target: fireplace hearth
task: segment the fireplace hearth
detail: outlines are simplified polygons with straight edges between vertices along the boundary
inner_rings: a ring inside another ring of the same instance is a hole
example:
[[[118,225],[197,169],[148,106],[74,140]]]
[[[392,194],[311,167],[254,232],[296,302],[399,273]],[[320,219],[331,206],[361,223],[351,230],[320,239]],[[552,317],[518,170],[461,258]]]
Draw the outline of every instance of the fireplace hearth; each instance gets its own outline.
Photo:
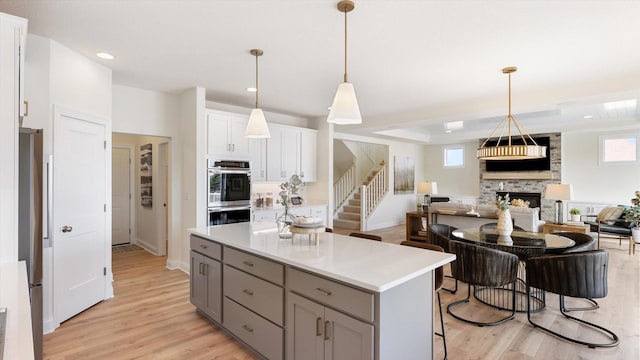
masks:
[[[496,192],[496,198],[500,196],[504,197],[508,193],[511,200],[516,199],[521,199],[530,203],[529,208],[541,208],[541,192],[521,192],[499,191]],[[539,212],[539,219],[541,219],[541,212]]]

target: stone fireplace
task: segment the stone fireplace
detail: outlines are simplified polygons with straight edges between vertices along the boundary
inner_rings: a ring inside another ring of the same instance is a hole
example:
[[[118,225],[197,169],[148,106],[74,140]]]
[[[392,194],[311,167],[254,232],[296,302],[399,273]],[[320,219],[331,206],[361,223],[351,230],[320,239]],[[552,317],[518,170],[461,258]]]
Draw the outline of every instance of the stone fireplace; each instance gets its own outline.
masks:
[[[530,201],[530,207],[541,207],[540,215],[542,220],[553,221],[555,214],[555,201],[544,199],[544,195],[547,184],[556,183],[561,183],[561,133],[549,133],[547,134],[536,134],[536,136],[549,136],[550,140],[550,152],[551,162],[550,171],[533,171],[511,172],[498,173],[486,171],[486,164],[485,160],[479,160],[480,177],[479,182],[480,204],[493,204],[498,194],[510,193],[510,199],[518,198]],[[537,198],[539,202],[538,206],[527,196],[533,193],[539,195],[532,195],[532,198]],[[526,197],[520,196],[515,196],[515,194],[520,194]]]

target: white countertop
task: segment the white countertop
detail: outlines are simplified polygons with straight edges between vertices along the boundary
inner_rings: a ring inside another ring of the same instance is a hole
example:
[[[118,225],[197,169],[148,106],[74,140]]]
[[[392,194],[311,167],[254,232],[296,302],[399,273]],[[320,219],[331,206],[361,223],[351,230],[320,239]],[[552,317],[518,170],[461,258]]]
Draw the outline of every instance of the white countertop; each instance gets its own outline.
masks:
[[[26,264],[23,260],[19,262],[0,264],[0,307],[7,308],[6,326],[5,331],[3,359],[8,360],[18,359],[23,360],[28,360],[34,358],[29,291],[26,270]]]
[[[191,233],[241,250],[360,287],[376,292],[383,292],[456,259],[452,254],[435,252],[416,248],[352,237],[331,233],[321,233],[318,247],[307,236],[296,235],[294,240],[278,238],[276,224],[267,222],[241,223],[189,229]]]

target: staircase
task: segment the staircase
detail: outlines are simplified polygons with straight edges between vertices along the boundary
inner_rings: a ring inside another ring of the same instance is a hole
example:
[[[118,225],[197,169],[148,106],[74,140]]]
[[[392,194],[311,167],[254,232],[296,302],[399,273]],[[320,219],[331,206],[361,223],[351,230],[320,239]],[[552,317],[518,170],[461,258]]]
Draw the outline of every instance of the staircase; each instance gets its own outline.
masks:
[[[360,206],[361,202],[361,197],[358,189],[351,197],[343,207],[341,211],[337,213],[337,218],[334,218],[333,222],[333,226],[339,228],[352,229],[356,230],[360,230],[361,224],[360,220],[361,208]]]
[[[357,230],[366,230],[366,223],[363,228],[361,220],[363,216],[368,217],[382,199],[386,193],[385,170],[386,169],[384,161],[379,164],[380,167],[372,169],[368,176],[356,190],[352,192],[347,201],[343,202],[342,211],[338,211],[333,221],[333,227]],[[366,191],[368,199],[366,203],[367,205],[363,212],[361,206],[363,202],[361,196],[362,191]]]

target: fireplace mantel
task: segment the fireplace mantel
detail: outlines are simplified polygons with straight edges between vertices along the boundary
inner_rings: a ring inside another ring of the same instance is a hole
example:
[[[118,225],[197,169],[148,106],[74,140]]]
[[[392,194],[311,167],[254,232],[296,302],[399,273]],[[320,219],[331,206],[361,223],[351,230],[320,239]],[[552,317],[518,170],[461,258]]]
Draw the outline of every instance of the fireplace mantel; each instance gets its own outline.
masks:
[[[486,172],[482,173],[482,180],[498,180],[502,179],[511,180],[555,180],[556,178],[553,172],[549,171],[543,171],[539,172]]]

